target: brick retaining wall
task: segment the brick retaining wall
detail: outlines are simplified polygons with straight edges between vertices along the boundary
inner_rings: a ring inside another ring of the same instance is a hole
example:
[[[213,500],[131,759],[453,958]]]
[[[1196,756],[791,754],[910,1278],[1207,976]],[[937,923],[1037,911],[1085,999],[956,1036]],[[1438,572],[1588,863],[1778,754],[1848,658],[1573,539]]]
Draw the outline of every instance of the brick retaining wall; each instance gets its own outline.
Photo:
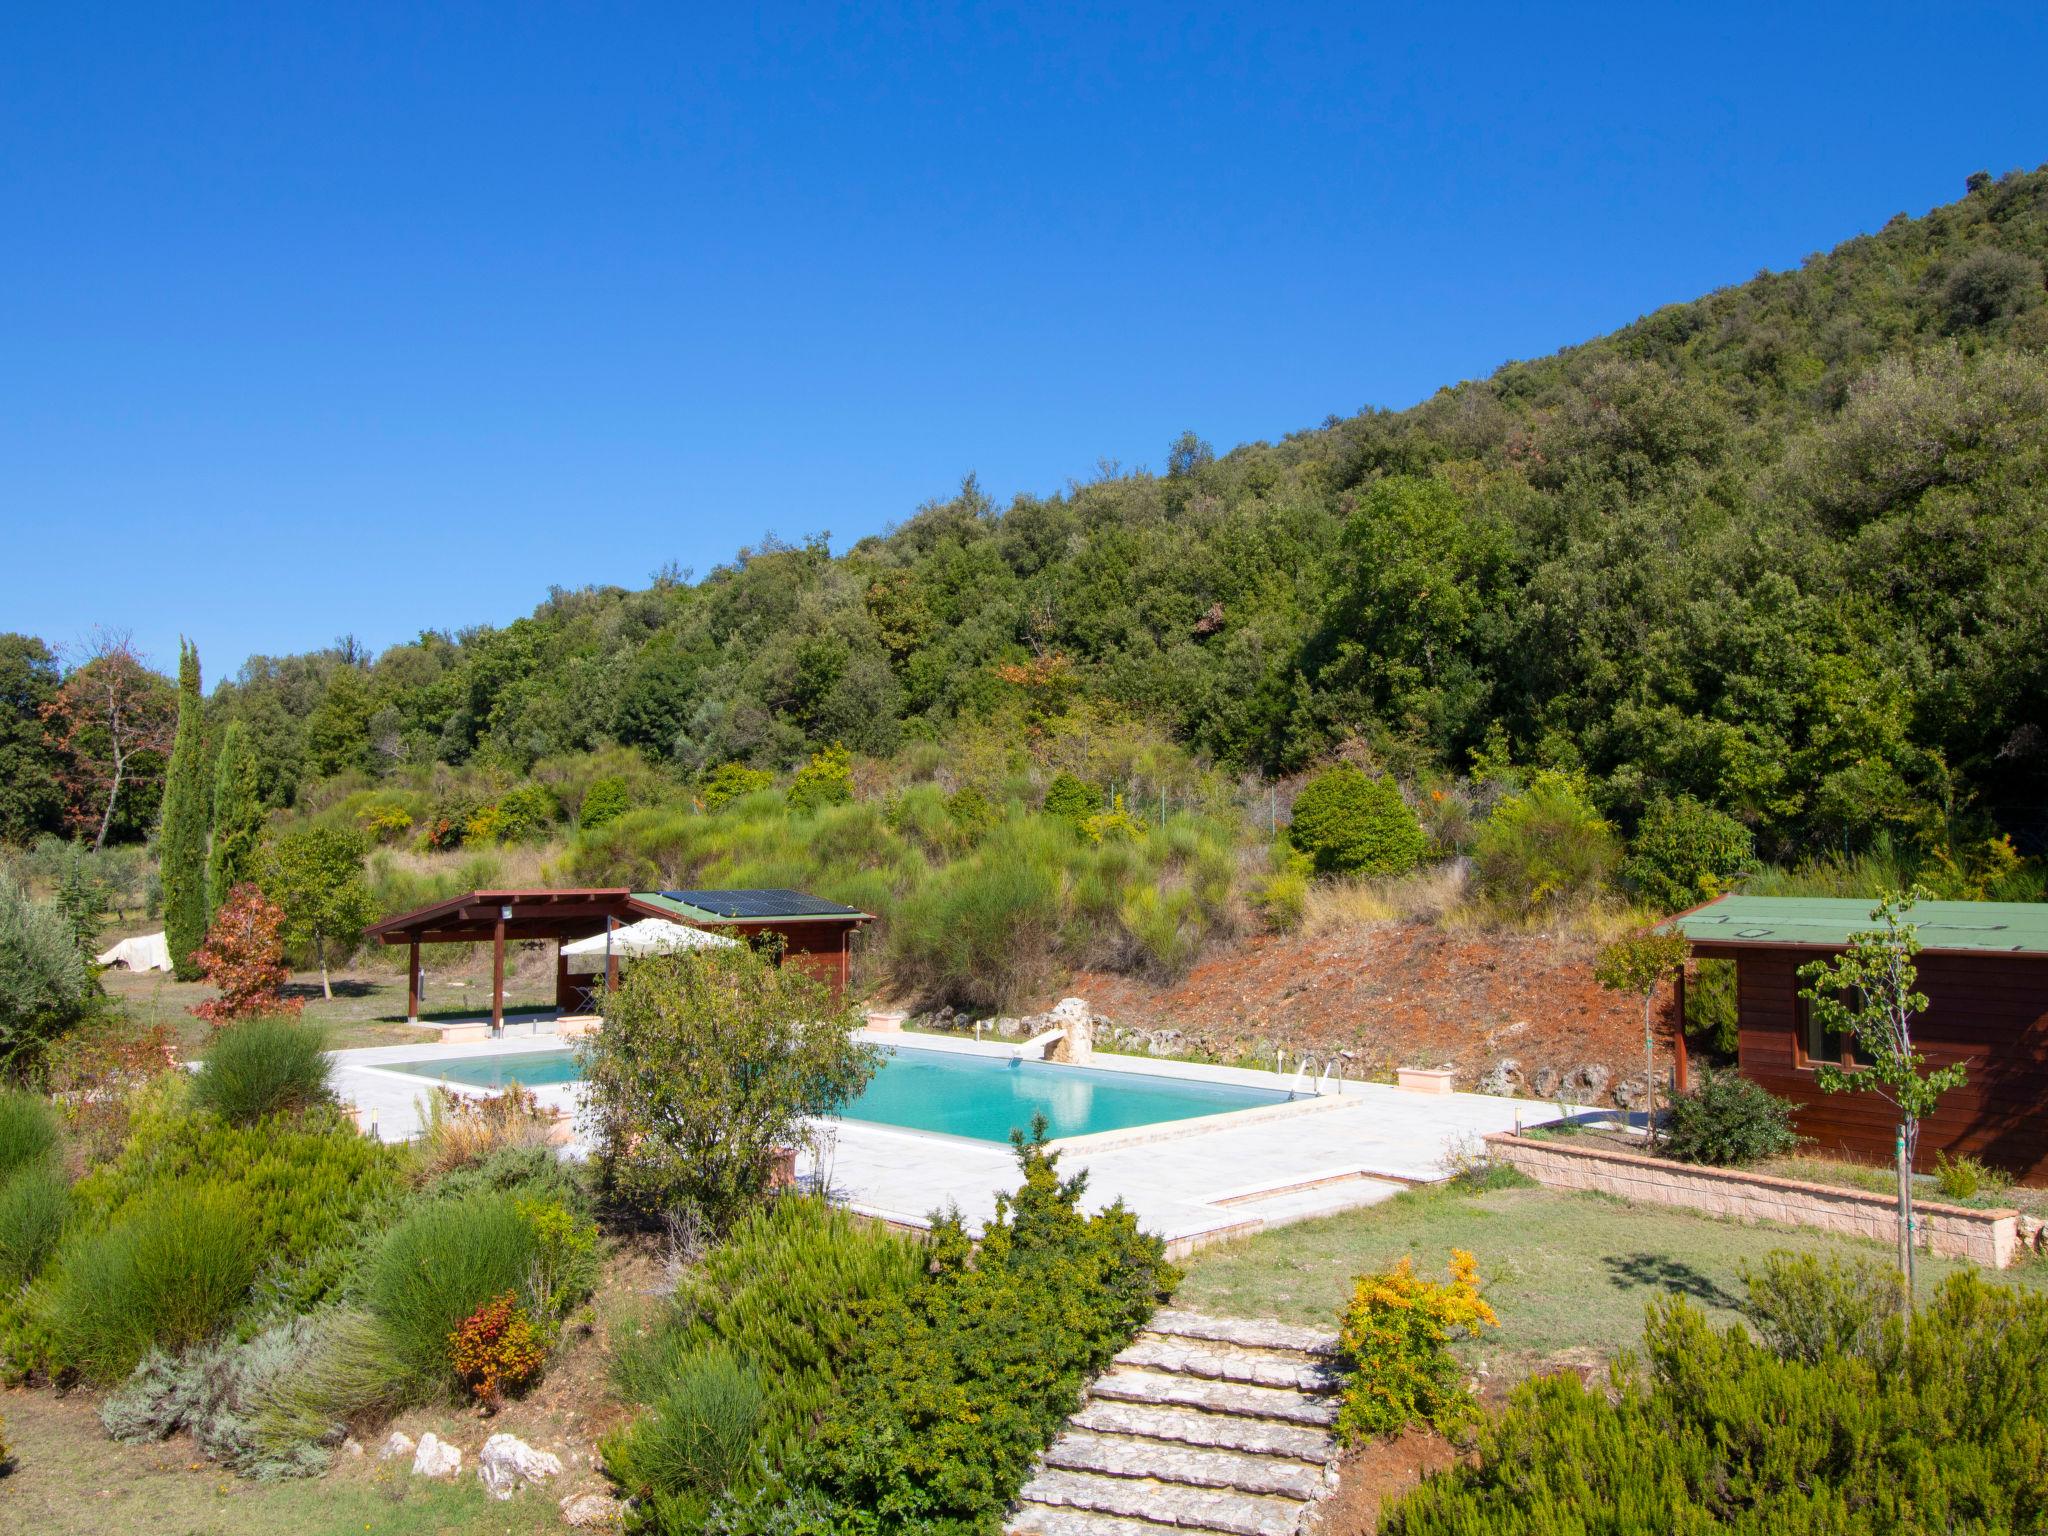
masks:
[[[1690,1209],[1746,1223],[1769,1221],[1896,1243],[1896,1201],[1888,1195],[1735,1170],[1681,1164],[1601,1147],[1584,1147],[1502,1133],[1485,1138],[1494,1154],[1546,1187],[1596,1191],[1631,1200]],[[1986,1210],[1941,1204],[1916,1204],[1915,1217],[1923,1250],[2000,1269],[2012,1263],[2019,1245],[2019,1214],[2011,1209]]]

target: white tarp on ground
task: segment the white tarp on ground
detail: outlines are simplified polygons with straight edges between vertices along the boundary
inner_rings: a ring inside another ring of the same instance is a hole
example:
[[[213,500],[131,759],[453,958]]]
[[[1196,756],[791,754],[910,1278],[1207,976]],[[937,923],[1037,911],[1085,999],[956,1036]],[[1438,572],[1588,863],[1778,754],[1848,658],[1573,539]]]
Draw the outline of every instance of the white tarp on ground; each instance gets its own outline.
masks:
[[[96,957],[96,962],[103,966],[121,965],[132,971],[169,971],[173,969],[164,931],[124,939]]]
[[[740,942],[729,937],[661,918],[647,918],[612,930],[609,935],[610,953],[622,959],[686,950],[736,946]],[[607,950],[607,935],[601,934],[562,945],[560,953],[571,960],[570,970],[577,971],[591,967],[576,962],[594,960],[596,969],[602,969]]]

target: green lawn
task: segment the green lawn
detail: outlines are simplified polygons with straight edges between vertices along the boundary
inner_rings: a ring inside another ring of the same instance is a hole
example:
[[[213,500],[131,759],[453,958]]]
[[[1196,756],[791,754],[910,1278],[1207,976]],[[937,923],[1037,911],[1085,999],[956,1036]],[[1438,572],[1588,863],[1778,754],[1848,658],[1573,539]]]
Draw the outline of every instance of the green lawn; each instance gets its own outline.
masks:
[[[1613,1352],[1638,1340],[1646,1301],[1676,1291],[1698,1300],[1718,1322],[1732,1321],[1743,1289],[1740,1267],[1773,1249],[1889,1258],[1884,1246],[1796,1229],[1742,1225],[1595,1195],[1526,1188],[1476,1193],[1434,1187],[1405,1193],[1378,1206],[1281,1229],[1193,1255],[1175,1304],[1226,1314],[1332,1326],[1353,1276],[1411,1254],[1420,1273],[1441,1275],[1453,1246],[1475,1253],[1486,1293],[1502,1322],[1501,1333],[1466,1347],[1470,1357],[1506,1365]],[[2033,1263],[2005,1273],[2006,1282],[2048,1291],[2048,1265]],[[1965,1264],[1923,1256],[1918,1269],[1924,1289]]]
[[[505,1503],[489,1499],[466,1462],[463,1477],[451,1484],[413,1477],[406,1462],[379,1465],[373,1452],[321,1478],[257,1483],[195,1459],[183,1436],[157,1446],[125,1446],[107,1439],[92,1405],[82,1397],[62,1399],[47,1391],[0,1391],[0,1408],[18,1468],[0,1481],[0,1528],[43,1536],[359,1536],[368,1531],[380,1536],[522,1536],[563,1530],[556,1488],[526,1489]],[[472,1450],[488,1430],[474,1426],[460,1440]]]
[[[398,974],[379,969],[338,972],[332,976],[333,999],[322,997],[317,972],[295,974],[292,991],[305,1002],[302,1018],[328,1026],[332,1048],[394,1044],[430,1038],[406,1024],[406,992],[402,967]],[[186,1054],[202,1052],[211,1027],[190,1013],[190,1008],[213,993],[205,983],[179,983],[166,973],[135,973],[113,969],[102,974],[102,984],[132,1018],[146,1026],[163,1023],[176,1033]],[[487,958],[473,973],[431,975],[421,1017],[431,1019],[486,1016],[490,1007],[490,978]],[[554,980],[551,972],[543,976],[507,975],[507,1009],[554,1008]]]

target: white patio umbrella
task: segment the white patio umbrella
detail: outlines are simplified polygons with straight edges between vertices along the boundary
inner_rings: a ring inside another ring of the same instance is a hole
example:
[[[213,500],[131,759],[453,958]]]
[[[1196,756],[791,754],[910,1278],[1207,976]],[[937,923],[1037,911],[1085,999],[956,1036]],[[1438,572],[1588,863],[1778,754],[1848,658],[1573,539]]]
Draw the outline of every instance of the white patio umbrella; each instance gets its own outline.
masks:
[[[738,946],[739,940],[665,919],[651,917],[560,946],[560,954],[571,958],[593,956],[601,959],[608,953],[622,959],[687,950]]]

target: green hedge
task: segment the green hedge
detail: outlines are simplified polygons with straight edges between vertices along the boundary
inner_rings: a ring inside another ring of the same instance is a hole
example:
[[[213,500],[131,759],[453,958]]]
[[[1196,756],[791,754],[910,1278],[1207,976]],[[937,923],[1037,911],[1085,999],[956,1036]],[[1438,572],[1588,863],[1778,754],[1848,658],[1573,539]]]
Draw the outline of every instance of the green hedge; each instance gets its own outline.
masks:
[[[923,1278],[923,1245],[808,1198],[785,1197],[755,1210],[684,1279],[659,1327],[642,1344],[624,1349],[614,1372],[625,1395],[650,1403],[651,1410],[605,1442],[602,1459],[610,1475],[648,1507],[650,1523],[662,1530],[692,1530],[720,1493],[743,1494],[792,1457],[838,1394],[841,1372],[863,1346],[873,1314],[894,1306]]]
[[[1025,1181],[1013,1197],[1002,1197],[977,1249],[954,1214],[935,1223],[930,1250],[931,1276],[894,1307],[878,1311],[834,1404],[799,1457],[784,1469],[780,1493],[721,1505],[708,1528],[730,1533],[992,1532],[1093,1375],[1105,1367],[1179,1281],[1157,1238],[1141,1233],[1121,1202],[1092,1217],[1078,1210],[1086,1175],[1061,1179],[1039,1123],[1032,1139],[1016,1138]]]
[[[1968,1271],[1951,1278],[1907,1332],[1892,1318],[1860,1349],[1824,1349],[1814,1359],[1782,1358],[1737,1326],[1718,1333],[1692,1303],[1676,1297],[1651,1308],[1644,1360],[1624,1362],[1615,1396],[1569,1375],[1539,1377],[1517,1388],[1504,1411],[1479,1434],[1477,1462],[1428,1480],[1382,1521],[1386,1536],[1674,1536],[1721,1531],[1856,1536],[1862,1533],[2040,1531],[2048,1508],[2048,1370],[2048,1297],[1992,1286]]]

